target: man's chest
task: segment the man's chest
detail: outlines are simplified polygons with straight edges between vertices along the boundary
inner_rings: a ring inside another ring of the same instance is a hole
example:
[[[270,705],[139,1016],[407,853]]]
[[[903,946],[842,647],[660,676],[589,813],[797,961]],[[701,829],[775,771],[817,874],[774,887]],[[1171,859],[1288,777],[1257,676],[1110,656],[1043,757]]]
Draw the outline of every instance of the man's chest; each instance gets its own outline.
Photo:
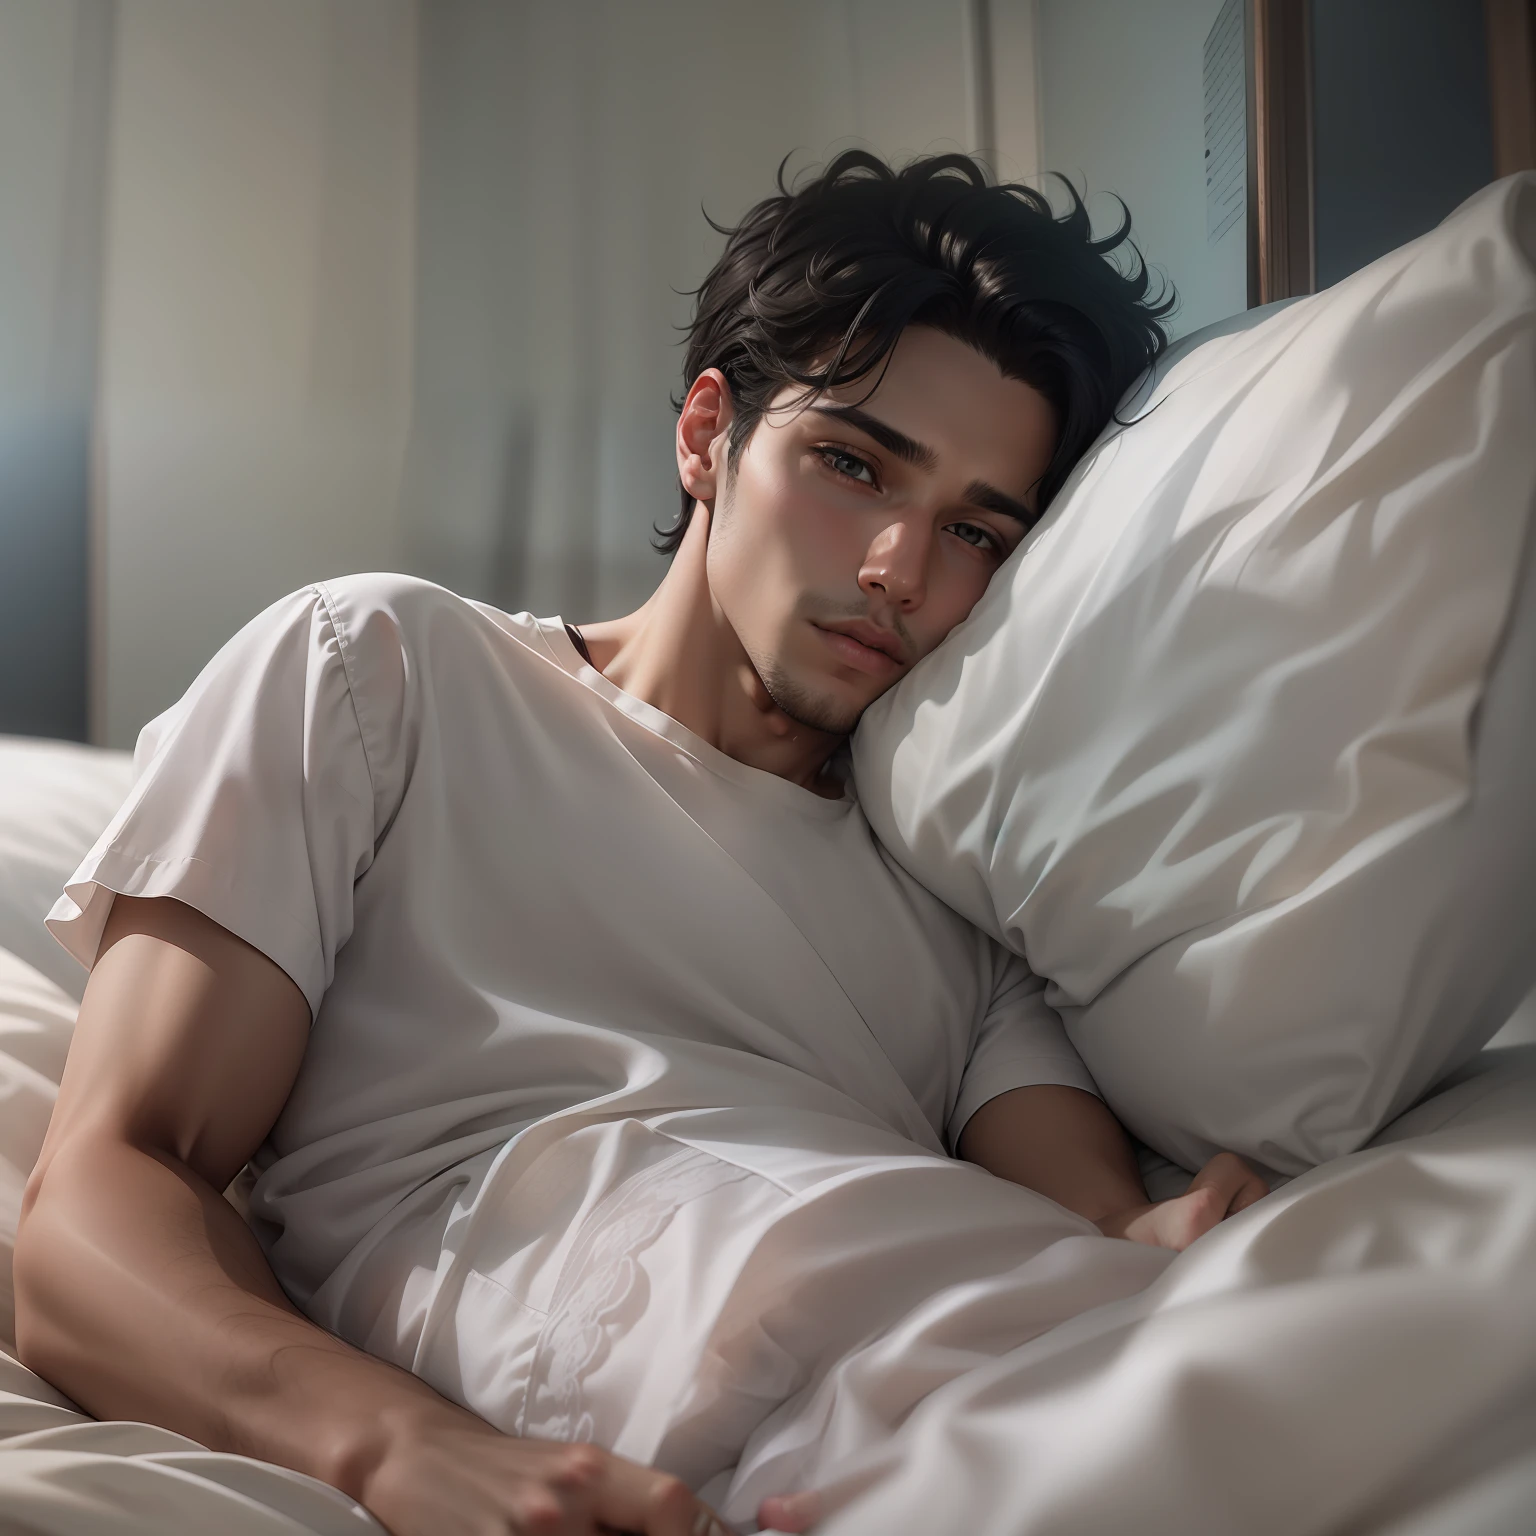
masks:
[[[973,937],[953,915],[885,865],[856,809],[806,819],[765,809],[662,745],[595,731],[554,755],[541,742],[509,744],[504,773],[493,783],[447,759],[437,773],[415,785],[357,892],[355,935],[338,958],[336,987],[411,1009],[449,1050],[463,1049],[465,1030],[536,1037],[562,1025],[700,1042],[767,1055],[839,1080],[864,1081],[887,1070],[938,1116],[963,1065],[980,999]]]

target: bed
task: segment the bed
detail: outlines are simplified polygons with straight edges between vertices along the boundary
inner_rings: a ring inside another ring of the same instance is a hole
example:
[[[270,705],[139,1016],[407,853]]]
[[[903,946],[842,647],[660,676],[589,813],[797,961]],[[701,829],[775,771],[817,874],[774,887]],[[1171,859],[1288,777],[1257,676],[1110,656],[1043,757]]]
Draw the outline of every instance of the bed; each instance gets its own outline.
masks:
[[[933,1395],[878,1454],[850,1464],[826,1490],[834,1511],[820,1528],[834,1536],[902,1531],[1356,1533],[1360,1536],[1516,1536],[1536,1529],[1536,1005],[1533,997],[1488,1048],[1359,1151],[1298,1177],[1194,1245],[1137,1297],[1089,1311]],[[62,953],[51,954],[40,922],[58,882],[108,818],[130,775],[127,754],[0,738],[0,1378],[0,1530],[82,1536],[212,1531],[325,1535],[381,1529],[366,1512],[332,1489],[287,1470],[209,1450],[151,1425],[97,1423],[14,1359],[9,1262],[21,1189],[42,1135],[84,976]],[[1142,1154],[1150,1189],[1170,1194],[1187,1175],[1150,1152]]]
[[[730,1444],[739,1467],[700,1491],[737,1519],[796,1464],[822,1498],[825,1536],[957,1531],[970,1535],[1529,1536],[1536,1531],[1536,995],[1509,1013],[1536,978],[1536,824],[1529,771],[1536,678],[1536,466],[1529,449],[1536,355],[1536,175],[1486,188],[1436,232],[1280,315],[1246,315],[1165,359],[1141,416],[1109,431],[968,621],[865,716],[853,748],[862,804],[887,849],[927,886],[1019,952],[1057,989],[1053,1000],[1110,1103],[1143,1139],[1142,1172],[1155,1199],[1175,1194],[1213,1146],[1240,1150],[1275,1175],[1271,1193],[1164,1264],[1163,1254],[1101,1306],[1056,1280],[1069,1303],[1036,1330],[967,1351],[943,1330],[945,1296],[984,1289],[971,1268],[941,1296],[914,1280],[915,1306],[840,1353],[824,1379],[860,1382],[859,1361],[878,1354],[919,1385],[894,1408],[870,1391],[779,1405],[787,1462]],[[0,1531],[116,1536],[139,1532],[324,1533],[381,1529],[364,1510],[315,1481],[139,1424],[95,1422],[14,1360],[11,1254],[21,1192],[46,1127],[85,975],[42,928],[52,900],[128,789],[127,754],[0,738],[0,1351],[0,1502]],[[1083,1275],[1133,1254],[1093,1232]],[[905,1205],[899,1238],[927,1230]]]

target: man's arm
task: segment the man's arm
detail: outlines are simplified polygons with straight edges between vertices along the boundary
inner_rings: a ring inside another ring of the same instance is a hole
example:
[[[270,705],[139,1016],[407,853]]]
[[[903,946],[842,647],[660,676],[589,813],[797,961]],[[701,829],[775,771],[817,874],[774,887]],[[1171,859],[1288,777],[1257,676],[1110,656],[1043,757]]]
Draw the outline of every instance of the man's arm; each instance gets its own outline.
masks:
[[[1261,1177],[1235,1154],[1221,1153],[1205,1165],[1182,1197],[1149,1203],[1129,1140],[1108,1107],[1090,1093],[1068,1086],[1044,1085],[1014,1089],[985,1102],[966,1123],[957,1146],[961,1157],[1009,1180],[1031,1188],[1094,1222],[1105,1234],[1181,1250],[1227,1216],[1247,1207],[1269,1191]]]
[[[659,1536],[701,1536],[709,1516],[682,1482],[592,1448],[512,1439],[442,1398],[415,1377],[341,1342],[303,1317],[285,1297],[252,1234],[221,1192],[267,1135],[291,1089],[306,1047],[310,1010],[299,988],[269,959],[184,903],[117,897],[85,995],[52,1122],[25,1196],[15,1258],[17,1340],[24,1361],[97,1416],[149,1420],[219,1449],[275,1462],[320,1478],[360,1500],[397,1536],[475,1529],[579,1535],[616,1528]]]

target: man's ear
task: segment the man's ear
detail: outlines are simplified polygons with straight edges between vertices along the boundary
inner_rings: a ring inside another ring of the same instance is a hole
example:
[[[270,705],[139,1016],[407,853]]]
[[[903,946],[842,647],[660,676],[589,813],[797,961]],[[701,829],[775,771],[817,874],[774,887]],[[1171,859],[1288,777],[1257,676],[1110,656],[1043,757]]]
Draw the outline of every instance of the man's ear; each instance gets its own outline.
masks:
[[[688,390],[677,424],[676,447],[679,479],[690,496],[701,502],[712,503],[725,476],[729,428],[735,414],[729,383],[720,370],[711,367],[700,374]]]

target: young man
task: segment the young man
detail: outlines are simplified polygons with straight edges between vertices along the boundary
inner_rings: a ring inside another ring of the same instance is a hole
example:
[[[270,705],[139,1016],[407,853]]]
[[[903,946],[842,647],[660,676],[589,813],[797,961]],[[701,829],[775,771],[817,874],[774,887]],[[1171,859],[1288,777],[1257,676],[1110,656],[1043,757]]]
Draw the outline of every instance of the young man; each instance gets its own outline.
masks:
[[[1184,1199],[1150,1207],[1123,1137],[1025,968],[918,887],[873,842],[842,771],[841,745],[864,709],[963,619],[1162,340],[1144,278],[1104,259],[1120,238],[1094,243],[1081,205],[1060,220],[1024,189],[990,188],[962,156],[906,167],[848,153],[811,184],[762,204],[735,231],[700,293],[676,433],[684,515],[663,538],[674,559],[656,594],[634,615],[577,629],[506,615],[405,577],[360,577],[308,589],[273,605],[220,651],[180,704],[145,729],[130,799],[68,886],[53,931],[93,969],[48,1141],[29,1187],[16,1259],[18,1342],[27,1362],[99,1416],[148,1418],[209,1444],[300,1468],[354,1494],[398,1536],[459,1531],[637,1531],[684,1536],[715,1518],[692,1488],[749,1514],[763,1495],[792,1494],[876,1398],[898,1417],[943,1373],[906,1382],[896,1364],[851,1349],[903,1320],[911,1342],[938,1328],[950,1372],[1091,1304],[1129,1293],[1178,1247],[1262,1190],[1237,1160],[1217,1160]],[[250,1159],[250,1225],[220,1196]],[[760,1512],[802,1526],[809,1509],[773,1499]]]

